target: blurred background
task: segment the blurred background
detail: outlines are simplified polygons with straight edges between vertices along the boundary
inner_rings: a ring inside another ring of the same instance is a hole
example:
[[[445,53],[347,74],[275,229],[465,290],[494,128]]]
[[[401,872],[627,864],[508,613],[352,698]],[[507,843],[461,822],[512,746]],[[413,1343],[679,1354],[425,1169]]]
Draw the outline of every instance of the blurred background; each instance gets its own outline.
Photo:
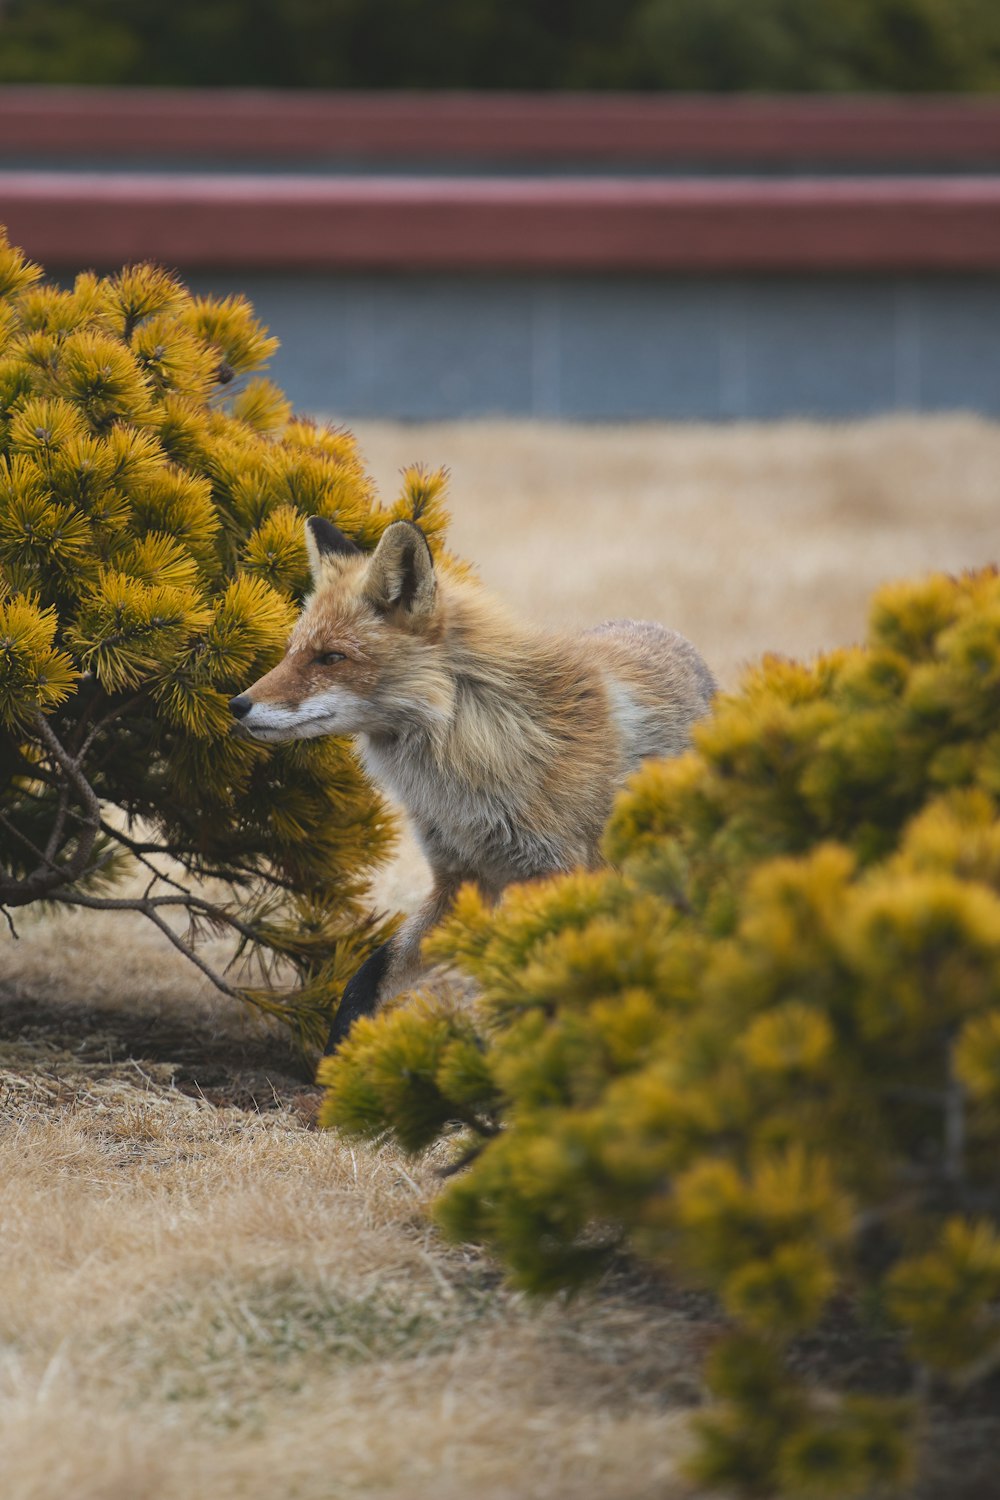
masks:
[[[4,0],[2,78],[20,83],[261,87],[334,89],[652,89],[699,91],[990,91],[1000,79],[1000,18],[993,0],[619,0],[582,0],[570,7],[553,0],[281,0],[88,0]]]
[[[298,408],[351,424],[387,493],[402,462],[447,463],[453,471],[454,544],[521,608],[559,625],[623,614],[660,617],[694,637],[726,681],[765,648],[805,654],[860,634],[869,590],[889,574],[979,564],[995,556],[1000,348],[1000,5],[990,0],[518,0],[1,0],[0,7],[0,216],[13,238],[60,279],[149,257],[177,269],[198,291],[246,293],[283,344],[271,370]]]

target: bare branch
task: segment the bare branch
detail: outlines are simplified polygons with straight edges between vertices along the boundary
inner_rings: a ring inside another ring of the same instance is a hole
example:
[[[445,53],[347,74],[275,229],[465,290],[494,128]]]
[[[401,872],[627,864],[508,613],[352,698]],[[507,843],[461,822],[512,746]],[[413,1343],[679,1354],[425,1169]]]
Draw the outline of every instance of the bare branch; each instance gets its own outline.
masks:
[[[208,978],[213,985],[223,993],[233,998],[241,998],[239,991],[230,986],[226,980],[219,975],[153,910],[146,910],[143,914],[157,926],[174,946]]]
[[[12,823],[6,814],[0,813],[0,824],[37,858],[47,864],[54,870],[59,868],[51,860],[45,851],[41,850],[33,841]]]
[[[218,990],[233,998],[241,998],[240,992],[232,986],[207,963],[194,950],[164,919],[157,910],[158,905],[185,906],[189,903],[179,897],[107,898],[93,897],[82,893],[54,891],[46,898],[63,905],[96,909],[129,910],[140,913],[153,923],[183,955],[201,971]],[[194,904],[197,898],[190,898]]]
[[[44,855],[46,862],[52,863],[60,845],[65,824],[68,804],[68,786],[65,779],[60,786],[56,813],[45,848]]]
[[[103,729],[141,702],[146,694],[141,691],[128,699],[116,705],[111,709],[91,727],[74,757],[78,765],[82,762],[95,738]]]
[[[93,691],[86,700],[75,726],[73,753],[79,759],[84,735],[93,716],[98,700],[98,691]],[[78,691],[86,683],[96,687],[96,680],[92,671],[87,670],[81,676],[78,686]]]
[[[37,714],[34,720],[34,729],[48,752],[77,796],[84,810],[78,841],[69,860],[63,865],[56,866],[42,853],[40,866],[22,880],[0,876],[0,903],[18,907],[47,896],[59,887],[71,884],[79,878],[87,868],[100,827],[100,802],[80,768],[79,759],[72,757],[59,740],[43,715]]]
[[[163,883],[186,895],[186,888],[171,876],[158,870],[146,853],[159,853],[171,858],[171,850],[166,846],[139,844],[102,819],[101,829],[106,835],[126,848],[137,860]]]
[[[223,908],[192,894],[127,897],[103,897],[74,891],[70,892],[54,892],[46,898],[64,904],[99,910],[138,911],[147,916],[154,908],[182,908],[193,914],[201,915],[220,926],[229,927],[256,943],[260,941],[260,935],[254,928]]]
[[[204,879],[215,879],[234,885],[258,881],[294,894],[300,893],[301,887],[270,870],[263,870],[229,861],[224,866],[214,868],[200,867],[198,873]],[[102,831],[119,842],[138,858],[145,854],[161,854],[165,857],[181,860],[195,856],[202,858],[198,851],[186,845],[137,840],[106,822],[101,822]],[[170,877],[164,876],[165,881],[172,883]]]
[[[484,1139],[474,1144],[449,1163],[438,1169],[437,1176],[442,1179],[447,1179],[463,1171],[481,1156],[487,1144]]]
[[[953,1044],[949,1059],[949,1074],[944,1103],[944,1173],[949,1180],[960,1187],[965,1178],[965,1159],[966,1129],[964,1089],[955,1066]]]
[[[37,715],[33,728],[45,752],[39,763],[30,765],[30,775],[58,789],[58,799],[45,850],[40,848],[1,812],[0,821],[38,861],[38,866],[22,880],[0,870],[0,910],[13,936],[17,935],[8,907],[17,907],[41,899],[68,906],[99,910],[135,911],[147,918],[221,993],[233,998],[247,997],[194,950],[199,920],[216,928],[238,933],[258,950],[263,940],[257,928],[216,903],[191,893],[147,856],[192,856],[195,851],[134,839],[102,819],[99,797],[82,769],[83,759],[99,731],[135,702],[123,703],[91,724],[86,735],[77,735],[78,748],[71,754],[44,717]],[[95,844],[100,832],[131,853],[151,875],[142,897],[114,897],[93,895],[73,888],[76,882],[97,870],[105,860],[93,861]],[[267,872],[238,866],[206,872],[231,884],[258,881],[292,890],[290,883]],[[166,921],[163,909],[184,909],[192,925],[183,937]],[[68,859],[58,859],[68,819],[74,824],[74,839]],[[159,883],[173,888],[174,894],[154,894]]]
[[[293,894],[302,894],[302,889],[291,881],[277,875],[272,872],[234,865],[223,868],[201,868],[199,874],[206,879],[216,879],[232,885],[244,884],[258,881]]]

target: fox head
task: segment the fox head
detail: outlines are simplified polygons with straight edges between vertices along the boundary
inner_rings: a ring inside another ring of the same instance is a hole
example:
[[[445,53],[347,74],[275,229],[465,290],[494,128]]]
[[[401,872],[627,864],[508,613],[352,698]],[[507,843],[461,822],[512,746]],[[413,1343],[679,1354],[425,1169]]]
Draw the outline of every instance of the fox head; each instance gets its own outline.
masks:
[[[366,554],[331,522],[314,516],[305,525],[313,588],[281,662],[229,703],[242,736],[270,743],[321,736],[396,733],[416,717],[425,720],[447,714],[449,690],[435,662],[435,643],[439,634],[437,577],[428,544],[421,529],[409,521],[396,521],[387,528],[373,553]]]

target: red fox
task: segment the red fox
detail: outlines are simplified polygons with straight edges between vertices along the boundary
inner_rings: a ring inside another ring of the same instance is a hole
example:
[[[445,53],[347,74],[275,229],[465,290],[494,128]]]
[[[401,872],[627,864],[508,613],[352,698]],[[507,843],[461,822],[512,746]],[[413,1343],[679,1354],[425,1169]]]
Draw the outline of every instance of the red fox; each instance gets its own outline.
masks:
[[[413,982],[420,970],[421,939],[444,917],[462,883],[472,881],[493,901],[508,884],[599,863],[599,842],[618,786],[645,758],[675,755],[687,746],[692,723],[707,712],[716,685],[696,649],[678,633],[650,622],[614,621],[576,636],[554,636],[513,621],[477,583],[445,565],[435,566],[424,533],[411,521],[391,523],[370,555],[328,521],[314,516],[305,525],[313,585],[283,661],[230,703],[240,733],[269,743],[327,735],[355,735],[364,767],[405,807],[433,872],[433,891],[423,907],[365,962],[347,986],[331,1029],[327,1052],[335,1051],[355,1021]]]

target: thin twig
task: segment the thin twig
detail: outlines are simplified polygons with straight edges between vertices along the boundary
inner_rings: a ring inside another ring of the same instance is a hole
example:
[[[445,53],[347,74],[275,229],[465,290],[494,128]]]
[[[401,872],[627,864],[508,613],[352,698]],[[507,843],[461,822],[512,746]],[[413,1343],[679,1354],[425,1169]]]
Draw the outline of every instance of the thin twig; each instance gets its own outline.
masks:
[[[106,727],[138,704],[145,696],[143,692],[139,692],[128,699],[114,706],[92,726],[78,751],[75,757],[78,764],[82,762],[97,735]]]
[[[160,854],[168,857],[175,852],[169,845],[146,844],[112,827],[102,819],[100,801],[81,764],[96,735],[137,700],[120,704],[92,725],[74,754],[67,750],[43,716],[37,715],[33,727],[52,769],[40,763],[26,766],[29,776],[59,788],[59,799],[46,850],[40,849],[0,812],[0,821],[39,861],[38,867],[21,880],[0,870],[0,909],[13,936],[18,936],[7,906],[21,906],[43,898],[64,905],[99,910],[135,911],[147,918],[220,992],[236,999],[242,994],[195,952],[191,942],[178,935],[160,913],[162,908],[184,908],[190,920],[189,936],[197,937],[197,918],[240,934],[258,949],[262,939],[258,930],[229,911],[204,898],[193,895],[169,875],[164,873],[145,855]],[[100,897],[71,888],[82,878],[94,873],[112,856],[110,851],[94,864],[92,857],[97,837],[102,832],[136,856],[152,876],[141,898]],[[77,827],[75,847],[64,863],[55,859],[69,817]],[[289,883],[258,870],[239,870],[239,876],[291,889]],[[176,894],[153,894],[159,882],[174,888]],[[35,803],[43,800],[26,789],[26,794]],[[80,812],[71,806],[71,795],[80,803]]]
[[[179,892],[186,894],[185,887],[171,876],[160,871],[134,841],[102,819],[101,828],[106,835],[119,843],[131,853],[144,867],[150,871],[163,883],[172,887]],[[150,847],[150,852],[163,853],[165,857],[171,857],[168,850],[155,845]]]
[[[64,780],[60,786],[56,814],[45,848],[44,854],[47,861],[51,862],[60,846],[63,830],[65,825],[68,803],[68,785]]]
[[[231,861],[223,868],[200,868],[198,873],[205,879],[217,879],[232,885],[248,882],[259,881],[297,895],[301,890],[294,883],[275,873],[241,865]],[[198,851],[186,845],[137,840],[106,822],[101,822],[102,831],[115,838],[137,857],[147,854],[161,854],[165,857],[182,860],[198,855]]]
[[[445,1180],[463,1171],[475,1161],[486,1150],[487,1141],[480,1140],[463,1152],[456,1158],[437,1170],[437,1175],[440,1179]]]
[[[0,813],[0,824],[36,857],[45,863],[53,870],[58,870],[59,868],[44,851],[39,848],[33,841],[12,823],[6,814]]]
[[[48,898],[65,904],[98,910],[138,911],[148,915],[150,910],[165,907],[174,908],[181,907],[193,914],[202,915],[221,926],[231,927],[255,943],[261,939],[258,931],[234,915],[206,900],[192,894],[133,897],[100,897],[81,892],[55,892]]]
[[[96,708],[99,690],[94,690],[85,702],[81,713],[75,724],[75,729],[73,753],[79,758],[84,734]],[[97,687],[93,672],[87,670],[81,677],[78,690],[87,682]]]
[[[41,864],[31,874],[20,880],[0,877],[0,903],[15,906],[26,905],[48,895],[60,886],[71,884],[87,869],[100,826],[100,803],[93,789],[81,770],[78,760],[70,755],[61,743],[44,716],[36,714],[33,727],[52,760],[58,765],[79,799],[85,812],[77,845],[65,865],[54,866],[43,854]]]
[[[160,929],[172,944],[188,959],[223,993],[234,998],[240,998],[240,992],[230,985],[182,939],[159,914],[157,908],[159,904],[180,905],[178,898],[124,898],[118,899],[89,897],[81,893],[55,891],[46,898],[62,905],[99,909],[132,910],[144,916]]]
[[[239,992],[231,986],[220,976],[188,945],[173,930],[154,910],[147,910],[143,913],[159,928],[173,945],[203,973],[218,990],[233,998],[240,998]]]
[[[963,1183],[965,1175],[965,1162],[964,1158],[966,1138],[965,1105],[964,1091],[955,1066],[953,1045],[949,1058],[949,1076],[944,1105],[944,1173],[950,1181],[959,1186]]]

